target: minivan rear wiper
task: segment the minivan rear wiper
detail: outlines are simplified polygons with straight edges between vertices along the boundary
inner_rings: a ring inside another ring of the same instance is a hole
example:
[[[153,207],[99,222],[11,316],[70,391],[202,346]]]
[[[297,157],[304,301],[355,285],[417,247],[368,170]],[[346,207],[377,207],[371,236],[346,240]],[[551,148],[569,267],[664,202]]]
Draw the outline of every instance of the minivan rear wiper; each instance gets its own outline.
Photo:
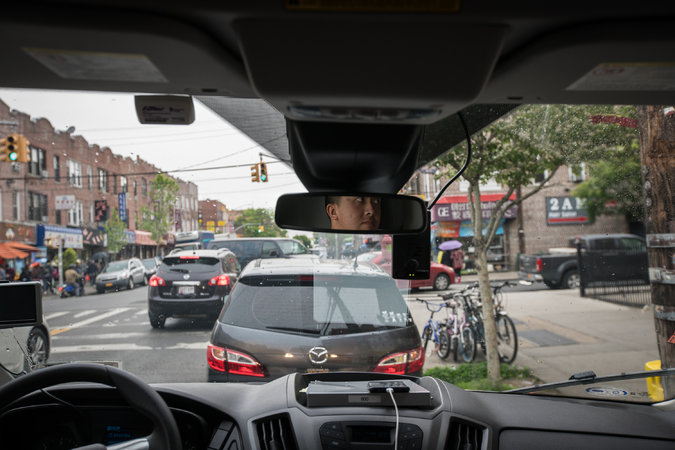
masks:
[[[662,376],[675,376],[675,368],[664,368],[666,369],[644,371],[625,373],[598,377],[589,375],[593,372],[585,372],[581,374],[575,374],[569,380],[537,385],[509,390],[503,392],[510,393],[527,393],[581,385],[612,381],[644,378]]]
[[[170,271],[175,272],[184,273],[188,273],[191,272],[187,269],[175,268],[171,268]]]
[[[296,332],[306,334],[318,335],[320,334],[320,330],[311,330],[302,328],[284,327],[273,327],[267,326],[269,327],[265,327],[265,329],[273,330],[286,331]]]

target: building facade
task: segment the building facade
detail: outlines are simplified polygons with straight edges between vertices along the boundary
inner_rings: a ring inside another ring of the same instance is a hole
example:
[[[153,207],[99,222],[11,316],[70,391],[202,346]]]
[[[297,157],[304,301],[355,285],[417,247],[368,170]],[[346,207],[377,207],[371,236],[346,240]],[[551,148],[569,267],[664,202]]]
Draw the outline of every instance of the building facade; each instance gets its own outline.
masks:
[[[114,154],[110,148],[90,144],[81,136],[75,136],[67,132],[55,130],[49,121],[43,118],[32,118],[27,114],[9,109],[4,102],[0,101],[0,137],[15,133],[23,135],[28,139],[31,159],[29,163],[0,163],[0,221],[3,225],[0,229],[11,229],[12,233],[1,235],[0,240],[14,240],[8,237],[17,230],[34,229],[34,235],[26,241],[34,245],[46,247],[53,254],[55,238],[62,239],[66,248],[74,248],[82,258],[106,251],[106,237],[103,230],[106,220],[115,212],[127,223],[126,237],[129,245],[123,251],[123,256],[136,256],[145,257],[154,255],[158,244],[150,239],[148,230],[141,230],[140,223],[143,208],[150,206],[150,183],[160,171],[157,167],[139,158],[134,159]],[[178,218],[174,231],[197,229],[198,190],[195,184],[176,179],[180,188],[174,216]]]
[[[217,200],[207,199],[199,201],[199,221],[201,229],[212,231],[217,234],[227,233],[227,224],[228,212],[225,204]]]

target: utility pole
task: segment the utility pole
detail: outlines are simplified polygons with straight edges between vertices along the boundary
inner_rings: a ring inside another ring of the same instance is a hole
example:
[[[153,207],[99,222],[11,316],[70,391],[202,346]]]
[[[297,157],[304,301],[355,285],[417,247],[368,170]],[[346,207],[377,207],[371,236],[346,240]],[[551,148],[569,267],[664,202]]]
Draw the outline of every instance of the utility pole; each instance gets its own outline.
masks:
[[[675,368],[675,259],[673,255],[675,247],[675,116],[665,116],[664,106],[642,106],[637,108],[640,131],[640,140],[642,175],[645,213],[651,294],[657,342],[662,368]],[[661,377],[665,398],[671,398],[675,393],[675,377]]]

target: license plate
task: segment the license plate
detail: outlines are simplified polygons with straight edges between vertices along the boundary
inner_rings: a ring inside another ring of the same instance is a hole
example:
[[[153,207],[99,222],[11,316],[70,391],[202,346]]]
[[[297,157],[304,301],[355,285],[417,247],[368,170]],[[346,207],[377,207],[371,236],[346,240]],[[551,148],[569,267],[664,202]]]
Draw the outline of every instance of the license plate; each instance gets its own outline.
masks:
[[[178,287],[178,293],[181,295],[189,295],[194,294],[194,287],[192,286],[182,286]]]
[[[309,374],[316,373],[324,373],[329,372],[329,369],[313,368],[308,368],[306,371],[306,373],[311,373]]]
[[[106,287],[110,287],[113,286],[113,283],[106,283]]]

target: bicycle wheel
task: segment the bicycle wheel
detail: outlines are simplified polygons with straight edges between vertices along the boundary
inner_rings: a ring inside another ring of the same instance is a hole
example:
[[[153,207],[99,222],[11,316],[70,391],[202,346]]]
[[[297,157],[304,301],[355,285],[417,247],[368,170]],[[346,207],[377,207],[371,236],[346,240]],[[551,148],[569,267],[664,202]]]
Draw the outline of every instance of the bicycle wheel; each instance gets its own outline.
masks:
[[[432,331],[431,327],[427,324],[424,328],[422,333],[423,347],[426,354],[427,347],[432,335]]]
[[[442,359],[446,359],[449,355],[451,351],[451,339],[447,330],[441,330],[439,334],[439,341],[440,339],[439,345],[437,351],[438,356]]]
[[[515,360],[518,348],[518,340],[515,326],[511,318],[506,315],[499,315],[496,320],[496,325],[498,346],[498,350],[501,362],[504,362],[510,364]]]
[[[460,353],[464,362],[468,363],[472,362],[475,358],[477,349],[477,344],[473,330],[470,326],[462,329],[461,334],[460,344],[459,345],[460,349]]]

